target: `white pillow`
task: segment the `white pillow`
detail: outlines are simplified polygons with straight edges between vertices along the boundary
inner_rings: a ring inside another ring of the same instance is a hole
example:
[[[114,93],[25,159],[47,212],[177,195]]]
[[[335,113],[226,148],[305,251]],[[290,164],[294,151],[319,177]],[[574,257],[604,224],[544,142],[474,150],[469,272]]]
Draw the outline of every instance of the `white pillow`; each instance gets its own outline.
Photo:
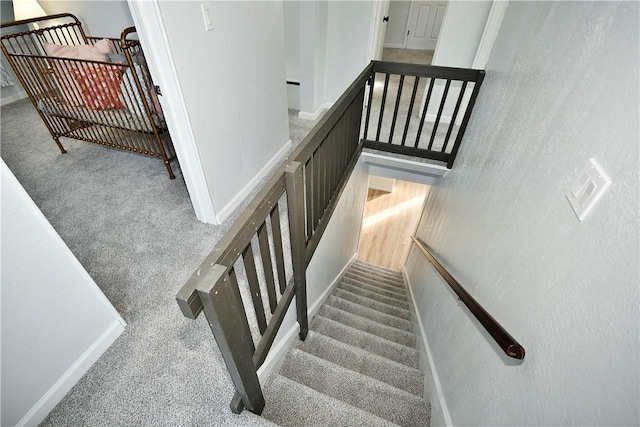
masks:
[[[143,100],[136,84],[132,69],[128,68],[124,74],[121,85],[122,92],[121,96],[122,100],[126,107],[132,114],[140,116],[145,116],[146,114]],[[140,65],[134,62],[135,71],[141,81],[145,99],[152,112],[153,112],[154,108],[150,95],[147,91],[144,82],[143,71]]]

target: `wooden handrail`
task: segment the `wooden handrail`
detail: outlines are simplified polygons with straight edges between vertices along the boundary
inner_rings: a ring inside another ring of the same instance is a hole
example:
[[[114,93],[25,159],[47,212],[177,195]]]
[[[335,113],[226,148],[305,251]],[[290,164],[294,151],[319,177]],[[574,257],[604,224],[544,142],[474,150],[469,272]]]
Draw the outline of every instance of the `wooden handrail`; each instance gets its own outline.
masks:
[[[449,272],[445,269],[429,251],[424,243],[419,239],[412,236],[412,240],[448,284],[469,309],[481,324],[493,338],[503,351],[510,357],[522,360],[525,356],[525,349],[471,296]]]

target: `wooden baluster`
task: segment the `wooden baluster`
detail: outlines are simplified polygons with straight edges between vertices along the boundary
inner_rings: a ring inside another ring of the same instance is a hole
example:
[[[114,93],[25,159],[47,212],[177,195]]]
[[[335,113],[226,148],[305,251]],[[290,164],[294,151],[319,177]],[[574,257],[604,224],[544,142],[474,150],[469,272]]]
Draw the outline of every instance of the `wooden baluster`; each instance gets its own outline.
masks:
[[[304,222],[304,217],[303,180],[302,167],[299,162],[292,162],[286,169],[286,182],[289,219],[290,236],[292,256],[294,281],[296,288],[296,304],[297,318],[300,328],[300,339],[305,340],[308,330],[307,298],[306,293],[306,248]]]

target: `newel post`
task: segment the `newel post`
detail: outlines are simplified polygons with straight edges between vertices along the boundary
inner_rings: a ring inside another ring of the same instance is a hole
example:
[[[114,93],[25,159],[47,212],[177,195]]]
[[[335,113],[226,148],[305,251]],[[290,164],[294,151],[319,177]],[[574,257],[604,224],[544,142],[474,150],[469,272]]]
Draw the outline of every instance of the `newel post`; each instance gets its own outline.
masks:
[[[234,272],[221,265],[215,265],[206,281],[210,284],[203,283],[208,289],[198,288],[198,294],[208,323],[214,336],[241,401],[232,401],[231,408],[234,413],[240,413],[245,407],[253,413],[261,414],[265,404],[264,399],[253,360],[253,354],[255,349]],[[212,280],[214,285],[210,286]]]
[[[304,200],[304,185],[302,164],[298,162],[293,162],[287,166],[285,173],[291,248],[296,300],[297,318],[300,328],[300,337],[303,341],[306,337],[308,330],[307,297],[306,292],[306,261],[305,248],[306,244],[305,223]]]

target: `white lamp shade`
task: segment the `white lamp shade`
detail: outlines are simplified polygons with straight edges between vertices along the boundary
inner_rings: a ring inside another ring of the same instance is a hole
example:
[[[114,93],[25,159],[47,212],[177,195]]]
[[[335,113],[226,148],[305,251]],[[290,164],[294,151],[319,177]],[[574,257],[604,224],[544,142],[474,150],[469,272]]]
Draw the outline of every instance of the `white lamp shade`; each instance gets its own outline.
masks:
[[[42,8],[36,0],[13,0],[14,16],[14,20],[20,20],[43,16],[46,16],[47,14]]]

